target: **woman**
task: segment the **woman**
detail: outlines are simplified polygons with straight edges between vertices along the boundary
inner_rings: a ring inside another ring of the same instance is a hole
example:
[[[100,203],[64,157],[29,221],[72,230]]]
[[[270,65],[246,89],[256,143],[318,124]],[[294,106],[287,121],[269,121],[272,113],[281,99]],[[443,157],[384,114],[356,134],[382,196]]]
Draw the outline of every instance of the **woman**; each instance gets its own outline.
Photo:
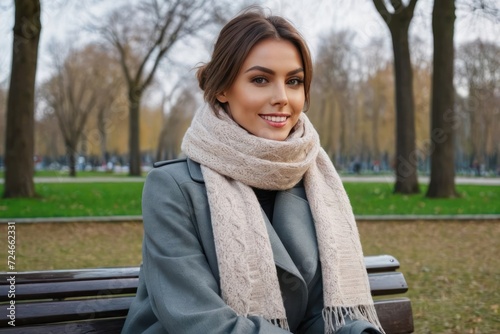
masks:
[[[358,333],[381,333],[371,297],[358,234],[351,207],[336,171],[320,145],[318,135],[304,113],[309,103],[312,63],[306,43],[293,26],[283,18],[265,15],[256,9],[237,16],[221,30],[210,62],[198,69],[198,80],[209,108],[198,111],[183,140],[182,149],[188,158],[159,164],[148,176],[143,192],[143,213],[145,233],[143,247],[143,262],[137,296],[130,309],[123,333]]]

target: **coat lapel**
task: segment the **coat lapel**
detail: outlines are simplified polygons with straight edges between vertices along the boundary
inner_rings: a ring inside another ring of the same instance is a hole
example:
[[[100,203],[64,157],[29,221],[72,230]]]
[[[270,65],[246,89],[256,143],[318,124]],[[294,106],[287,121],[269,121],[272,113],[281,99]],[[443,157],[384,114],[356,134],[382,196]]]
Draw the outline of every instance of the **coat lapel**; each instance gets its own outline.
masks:
[[[313,279],[318,268],[319,260],[317,243],[313,220],[307,200],[305,198],[305,192],[303,187],[299,185],[287,191],[278,192],[276,197],[273,218],[273,227],[279,241],[307,284]]]
[[[307,301],[307,284],[315,273],[317,266],[317,247],[315,244],[316,240],[309,207],[305,198],[305,193],[302,184],[300,183],[295,187],[288,191],[278,192],[276,198],[272,226],[263,210],[261,211],[264,218],[269,236],[275,263],[277,267],[287,272],[286,277],[282,277],[282,281],[293,282],[291,289],[296,291],[299,287],[303,296]],[[188,169],[192,179],[197,182],[204,183],[203,176],[199,163],[187,158]]]
[[[290,273],[298,278],[303,281],[302,275],[300,273],[294,262],[287,251],[279,236],[269,221],[264,211],[262,209],[262,214],[264,218],[270,241],[274,259],[276,265],[282,269]]]

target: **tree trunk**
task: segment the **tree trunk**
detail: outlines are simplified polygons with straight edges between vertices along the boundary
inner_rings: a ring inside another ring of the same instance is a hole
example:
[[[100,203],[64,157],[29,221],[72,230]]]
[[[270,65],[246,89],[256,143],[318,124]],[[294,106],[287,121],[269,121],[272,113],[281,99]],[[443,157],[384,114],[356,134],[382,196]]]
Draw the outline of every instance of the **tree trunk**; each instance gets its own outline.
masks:
[[[387,9],[384,1],[380,0],[373,0],[375,6],[377,10],[386,23],[391,33],[394,56],[394,63],[396,106],[396,150],[395,165],[396,181],[394,189],[394,193],[410,194],[415,193],[419,193],[419,187],[417,173],[418,158],[416,149],[415,138],[415,125],[412,72],[408,38],[408,31],[413,15],[417,0],[411,0],[406,7],[401,0],[392,0],[390,2],[394,9],[394,13],[390,13]]]
[[[431,138],[434,148],[431,154],[431,169],[430,182],[426,196],[445,198],[458,196],[455,187],[454,131],[453,127],[456,120],[454,108],[454,88],[453,83],[454,61],[454,47],[453,43],[455,14],[455,7],[454,0],[435,0],[434,3],[432,24],[434,40],[434,52],[432,86],[431,125]]]
[[[417,170],[418,158],[416,154],[415,136],[415,122],[413,92],[413,79],[408,38],[408,33],[409,21],[406,26],[403,23],[398,26],[394,25],[390,28],[393,42],[396,104],[396,157],[395,164],[396,180],[394,192],[405,194],[420,193],[417,175]]]
[[[129,151],[130,155],[129,160],[129,176],[141,176],[141,166],[140,143],[140,119],[139,115],[140,109],[140,103],[142,95],[142,91],[132,88],[129,92]]]
[[[347,148],[348,143],[347,136],[348,127],[346,119],[346,115],[348,108],[347,109],[346,97],[344,96],[345,92],[343,94],[339,94],[340,124],[339,147],[340,145],[342,159],[348,163],[350,161],[349,157],[350,151],[348,147]]]
[[[5,185],[3,197],[7,198],[18,197],[36,197],[33,178],[34,168],[34,113],[35,81],[37,62],[38,47],[41,28],[40,15],[40,0],[15,0],[15,18],[12,59],[12,67],[7,108],[7,120],[5,150]]]
[[[68,161],[69,175],[71,177],[76,177],[76,145],[68,144],[66,144],[66,152]]]
[[[107,164],[107,126],[105,116],[105,108],[100,108],[97,117],[97,125],[99,133],[99,142],[101,154],[101,164]]]
[[[156,154],[156,161],[160,161],[164,159],[165,149],[165,138],[167,134],[166,129],[166,125],[164,121],[164,124],[159,136],[158,140],[158,144]]]
[[[373,154],[376,160],[379,161],[381,157],[380,151],[379,138],[379,121],[380,109],[379,105],[376,105],[374,110],[373,111],[372,135],[373,150]]]

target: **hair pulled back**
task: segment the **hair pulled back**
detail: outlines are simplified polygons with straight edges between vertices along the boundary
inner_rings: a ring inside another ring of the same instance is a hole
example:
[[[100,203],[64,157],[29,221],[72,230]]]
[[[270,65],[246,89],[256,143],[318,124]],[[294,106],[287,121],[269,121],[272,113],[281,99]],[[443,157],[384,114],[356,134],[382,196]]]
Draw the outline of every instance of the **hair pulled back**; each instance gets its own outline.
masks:
[[[261,8],[253,7],[234,18],[223,27],[215,44],[211,61],[200,66],[197,71],[197,77],[200,87],[204,92],[204,98],[214,112],[218,113],[220,109],[227,111],[225,105],[217,100],[217,96],[230,88],[237,76],[249,52],[257,43],[266,39],[286,40],[290,42],[297,48],[302,60],[304,71],[304,79],[305,101],[304,111],[308,109],[310,98],[310,86],[312,78],[312,63],[310,52],[304,39],[294,26],[284,18],[277,16],[266,16]]]

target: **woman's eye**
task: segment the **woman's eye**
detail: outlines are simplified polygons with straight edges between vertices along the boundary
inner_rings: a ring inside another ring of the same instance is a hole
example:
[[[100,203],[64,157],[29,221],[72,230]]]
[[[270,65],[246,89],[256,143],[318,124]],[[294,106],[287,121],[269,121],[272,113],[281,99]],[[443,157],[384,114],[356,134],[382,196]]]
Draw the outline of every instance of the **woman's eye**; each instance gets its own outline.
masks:
[[[299,85],[303,83],[303,80],[298,78],[292,78],[294,79],[290,79],[288,82],[289,85],[295,86]]]
[[[263,84],[267,82],[267,80],[263,77],[257,77],[255,78],[251,81],[257,84]]]

